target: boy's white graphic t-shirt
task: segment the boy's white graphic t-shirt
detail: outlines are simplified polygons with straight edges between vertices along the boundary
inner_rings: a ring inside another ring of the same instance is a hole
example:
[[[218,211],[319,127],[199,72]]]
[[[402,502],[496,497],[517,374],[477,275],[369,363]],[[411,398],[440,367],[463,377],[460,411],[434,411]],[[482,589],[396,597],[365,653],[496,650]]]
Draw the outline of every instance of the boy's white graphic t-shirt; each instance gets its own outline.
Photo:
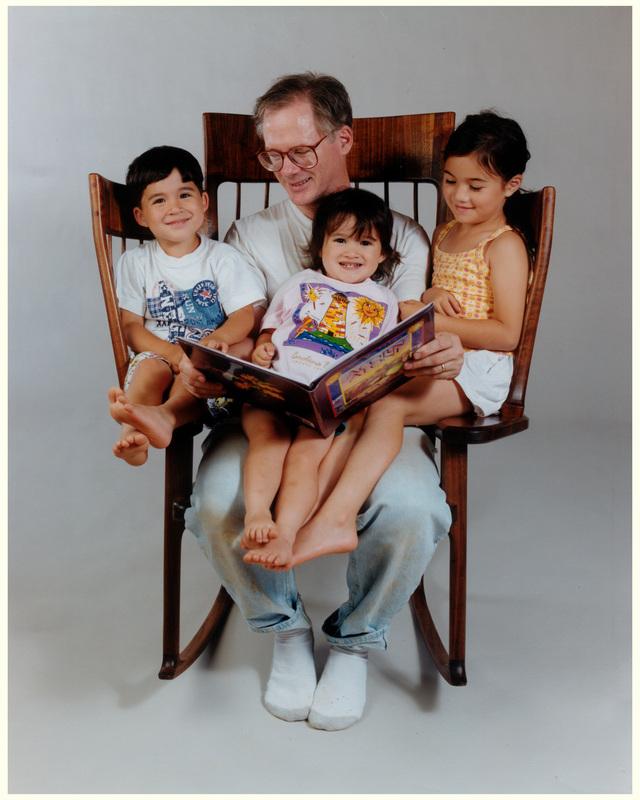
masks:
[[[262,330],[273,330],[272,340],[277,352],[272,365],[273,369],[287,376],[309,384],[317,375],[329,368],[337,359],[364,346],[397,324],[398,304],[393,291],[370,279],[361,283],[353,284],[336,280],[308,268],[289,278],[276,293],[262,321]]]
[[[198,248],[190,254],[176,258],[166,254],[155,239],[123,253],[116,266],[116,285],[119,307],[144,318],[145,328],[160,338],[173,343],[177,337],[199,340],[219,327],[229,315],[246,305],[265,302],[265,297],[255,273],[232,246],[202,237]]]

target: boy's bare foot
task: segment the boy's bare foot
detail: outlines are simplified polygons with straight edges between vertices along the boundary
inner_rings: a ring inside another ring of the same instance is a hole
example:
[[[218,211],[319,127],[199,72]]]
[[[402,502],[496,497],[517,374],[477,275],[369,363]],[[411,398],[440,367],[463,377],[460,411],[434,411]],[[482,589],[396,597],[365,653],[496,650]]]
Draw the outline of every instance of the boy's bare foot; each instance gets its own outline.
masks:
[[[241,546],[245,549],[252,549],[265,544],[270,540],[276,538],[278,534],[276,526],[269,511],[252,514],[246,514],[244,524],[244,534],[241,540]]]
[[[110,405],[111,416],[119,422],[130,426],[147,437],[149,444],[157,448],[166,448],[171,441],[175,423],[174,418],[160,406],[149,406],[127,402],[126,396],[122,390],[115,390],[113,395],[114,399]],[[114,390],[110,390],[109,395],[110,401]],[[114,393],[118,391],[122,393],[118,395]]]
[[[121,400],[126,400],[126,396],[123,390],[119,387],[111,387],[108,391],[108,397],[110,405],[115,403]]]
[[[290,566],[296,566],[314,558],[326,555],[350,552],[357,547],[357,532],[355,520],[334,519],[329,517],[324,517],[320,512],[301,528],[297,535],[293,548],[293,557]]]
[[[248,563],[254,563],[266,568],[271,569],[281,570],[290,568],[292,555],[292,542],[281,536],[270,541],[264,545],[258,548],[249,550],[243,557],[243,560]]]
[[[139,466],[144,464],[147,460],[148,454],[149,441],[145,435],[134,430],[132,433],[125,435],[113,445],[113,452],[115,456],[122,459],[127,463],[133,466]]]

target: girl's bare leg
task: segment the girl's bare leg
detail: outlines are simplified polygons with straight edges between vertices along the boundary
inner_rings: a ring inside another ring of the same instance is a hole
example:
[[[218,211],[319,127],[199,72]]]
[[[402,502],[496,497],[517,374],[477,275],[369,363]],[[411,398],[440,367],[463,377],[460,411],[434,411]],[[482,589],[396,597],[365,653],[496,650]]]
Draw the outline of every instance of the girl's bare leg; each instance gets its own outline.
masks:
[[[401,450],[404,425],[429,425],[447,416],[464,413],[470,410],[470,404],[454,381],[436,381],[429,378],[416,378],[370,407],[361,433],[334,488],[316,514],[301,528],[295,542],[292,563],[296,565],[319,556],[351,549],[357,541],[356,517],[361,507],[381,476]]]
[[[277,536],[259,549],[252,550],[243,557],[246,562],[259,564],[264,567],[283,569],[289,568],[291,560],[293,543],[300,526],[305,522],[316,503],[318,495],[318,474],[321,462],[331,446],[333,435],[326,438],[305,427],[300,427],[295,438],[290,447],[285,459],[283,476],[277,499],[275,521]]]
[[[291,442],[291,434],[286,421],[268,411],[250,406],[244,406],[242,412],[242,423],[249,445],[245,461],[243,477],[245,505],[245,527],[241,545],[244,549],[255,548],[267,542],[278,534],[271,512],[271,506],[280,486],[285,461]]]

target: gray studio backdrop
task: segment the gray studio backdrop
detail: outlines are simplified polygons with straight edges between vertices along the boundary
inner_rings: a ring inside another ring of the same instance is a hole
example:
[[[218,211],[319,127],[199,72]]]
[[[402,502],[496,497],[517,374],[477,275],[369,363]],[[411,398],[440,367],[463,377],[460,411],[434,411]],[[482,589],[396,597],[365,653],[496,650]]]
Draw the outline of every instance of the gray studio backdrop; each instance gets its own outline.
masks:
[[[156,452],[142,471],[128,470],[109,454],[117,428],[107,414],[106,393],[115,375],[93,250],[87,179],[91,170],[121,181],[131,158],[155,144],[176,144],[203,157],[202,111],[247,112],[271,79],[288,72],[310,69],[335,74],[349,87],[356,117],[453,110],[460,121],[466,114],[489,106],[520,121],[528,137],[532,156],[525,183],[530,189],[553,183],[559,194],[550,274],[528,392],[528,411],[534,423],[527,437],[570,428],[579,436],[597,430],[628,431],[630,416],[631,215],[630,8],[336,7],[15,7],[9,9],[10,577],[12,631],[27,630],[35,618],[54,633],[72,621],[89,635],[94,632],[82,608],[115,583],[127,588],[151,559],[159,576],[162,458]],[[159,657],[158,593],[141,601],[137,611],[157,625],[150,635]],[[127,635],[127,607],[116,607],[107,638]],[[201,586],[209,581],[206,563],[202,568]]]

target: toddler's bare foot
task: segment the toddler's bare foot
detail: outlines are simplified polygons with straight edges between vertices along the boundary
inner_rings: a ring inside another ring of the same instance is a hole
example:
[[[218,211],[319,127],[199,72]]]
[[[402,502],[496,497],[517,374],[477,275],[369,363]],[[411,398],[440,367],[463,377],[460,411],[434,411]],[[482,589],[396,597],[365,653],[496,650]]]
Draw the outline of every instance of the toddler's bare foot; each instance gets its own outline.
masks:
[[[248,563],[254,563],[266,568],[281,570],[282,569],[287,569],[291,566],[292,550],[292,542],[281,536],[271,540],[266,544],[256,549],[252,549],[244,555],[243,560]]]
[[[264,512],[259,512],[245,515],[245,521],[244,534],[241,540],[241,546],[245,549],[252,549],[265,544],[270,540],[277,537],[277,529],[269,511]]]
[[[144,434],[135,431],[125,435],[113,445],[113,452],[115,456],[122,459],[127,463],[133,466],[139,466],[147,462],[149,442],[147,438]]]
[[[128,402],[123,392],[110,404],[110,412],[112,417],[121,423],[129,425],[137,431],[145,435],[152,446],[156,448],[166,448],[171,441],[176,419],[161,406],[148,406]]]
[[[307,561],[321,556],[340,553],[350,552],[357,547],[357,532],[355,520],[335,519],[319,513],[300,529],[296,538],[293,548],[293,557],[290,566],[296,566]]]

